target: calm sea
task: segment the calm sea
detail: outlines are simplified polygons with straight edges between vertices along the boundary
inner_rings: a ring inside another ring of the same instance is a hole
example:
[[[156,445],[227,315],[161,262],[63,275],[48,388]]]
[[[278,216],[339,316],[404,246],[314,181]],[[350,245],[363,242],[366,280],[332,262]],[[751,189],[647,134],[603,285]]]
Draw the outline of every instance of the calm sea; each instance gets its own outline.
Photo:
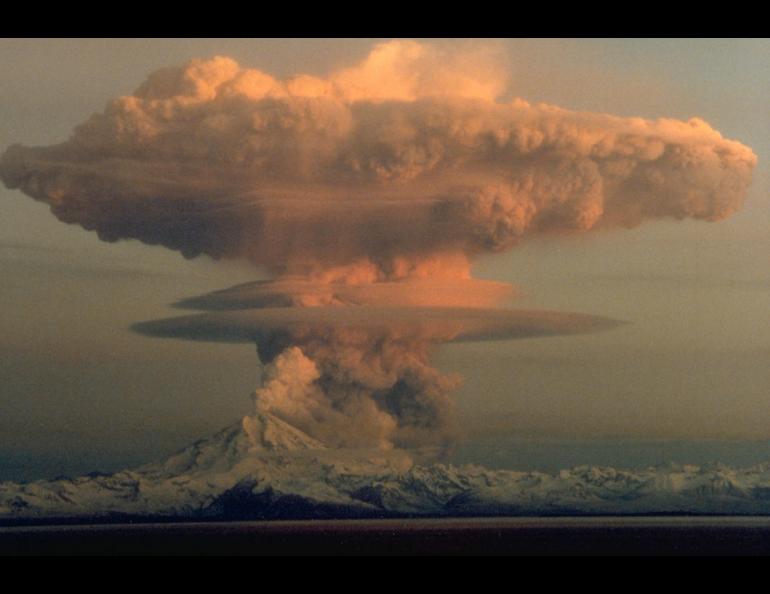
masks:
[[[229,522],[26,527],[0,528],[0,555],[54,554],[59,555],[285,555],[308,554],[335,555],[468,555],[491,554],[522,555],[765,555],[770,554],[770,517],[578,517],[574,518],[492,518],[310,521]]]

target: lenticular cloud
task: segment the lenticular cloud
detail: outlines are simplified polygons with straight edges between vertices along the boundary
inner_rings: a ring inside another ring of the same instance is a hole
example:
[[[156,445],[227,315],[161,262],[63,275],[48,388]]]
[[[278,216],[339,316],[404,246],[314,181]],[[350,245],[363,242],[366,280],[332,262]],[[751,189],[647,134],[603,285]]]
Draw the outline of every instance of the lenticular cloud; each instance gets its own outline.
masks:
[[[665,218],[717,221],[740,209],[757,159],[749,147],[725,138],[703,120],[642,119],[573,111],[517,99],[501,101],[506,85],[504,70],[483,51],[451,52],[412,42],[400,41],[378,45],[362,63],[321,77],[300,75],[281,80],[221,56],[155,72],[131,95],[116,99],[76,129],[68,141],[51,147],[11,146],[0,159],[0,177],[6,185],[48,204],[59,219],[94,231],[105,241],[132,239],[177,250],[187,257],[244,258],[276,278],[184,300],[178,306],[210,312],[137,324],[134,329],[149,336],[254,342],[265,366],[262,385],[255,393],[257,411],[272,413],[321,441],[342,447],[446,445],[457,432],[448,394],[460,380],[431,368],[428,358],[436,345],[453,340],[504,339],[595,331],[614,324],[593,316],[493,309],[509,292],[504,284],[470,279],[470,264],[477,255],[508,249],[530,236],[585,232]],[[253,434],[256,421],[245,419],[243,427]]]

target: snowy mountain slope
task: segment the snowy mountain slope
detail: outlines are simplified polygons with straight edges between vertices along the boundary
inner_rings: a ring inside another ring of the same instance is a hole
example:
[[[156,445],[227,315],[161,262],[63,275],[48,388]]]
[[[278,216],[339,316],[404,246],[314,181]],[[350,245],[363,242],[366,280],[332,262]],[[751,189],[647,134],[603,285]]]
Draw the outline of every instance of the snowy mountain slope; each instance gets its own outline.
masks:
[[[194,444],[165,461],[109,475],[96,474],[72,479],[23,483],[0,483],[0,522],[33,519],[124,516],[197,518],[328,517],[368,517],[382,515],[462,515],[592,513],[770,513],[770,465],[738,470],[720,466],[673,466],[626,472],[611,468],[579,467],[554,474],[535,472],[492,471],[478,466],[416,465],[405,451],[333,450],[273,415],[260,414]]]

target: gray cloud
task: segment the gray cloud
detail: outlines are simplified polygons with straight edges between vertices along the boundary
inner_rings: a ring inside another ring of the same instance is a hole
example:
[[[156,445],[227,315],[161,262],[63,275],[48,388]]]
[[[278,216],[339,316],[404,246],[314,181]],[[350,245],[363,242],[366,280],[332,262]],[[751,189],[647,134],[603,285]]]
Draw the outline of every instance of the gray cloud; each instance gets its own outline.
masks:
[[[609,329],[623,323],[607,318],[577,313],[548,311],[447,307],[390,307],[358,306],[354,307],[274,307],[189,315],[137,323],[132,326],[133,330],[143,335],[155,337],[218,342],[270,342],[277,334],[286,333],[292,336],[289,343],[297,336],[322,332],[332,332],[336,329],[378,334],[399,333],[408,334],[434,342],[499,340],[584,333]]]

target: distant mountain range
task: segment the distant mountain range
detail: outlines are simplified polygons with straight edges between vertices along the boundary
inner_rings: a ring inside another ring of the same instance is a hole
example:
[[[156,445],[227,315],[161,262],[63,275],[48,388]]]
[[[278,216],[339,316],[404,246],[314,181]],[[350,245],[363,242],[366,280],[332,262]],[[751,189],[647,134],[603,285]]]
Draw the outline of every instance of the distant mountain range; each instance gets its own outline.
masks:
[[[770,464],[740,470],[718,465],[703,466],[675,465],[630,471],[601,467],[582,466],[554,473],[491,470],[478,466],[416,465],[408,452],[332,449],[273,415],[251,416],[249,434],[238,424],[197,442],[163,462],[110,474],[93,473],[79,478],[0,483],[0,523],[140,518],[174,519],[349,518],[353,517],[632,514],[770,514]]]

